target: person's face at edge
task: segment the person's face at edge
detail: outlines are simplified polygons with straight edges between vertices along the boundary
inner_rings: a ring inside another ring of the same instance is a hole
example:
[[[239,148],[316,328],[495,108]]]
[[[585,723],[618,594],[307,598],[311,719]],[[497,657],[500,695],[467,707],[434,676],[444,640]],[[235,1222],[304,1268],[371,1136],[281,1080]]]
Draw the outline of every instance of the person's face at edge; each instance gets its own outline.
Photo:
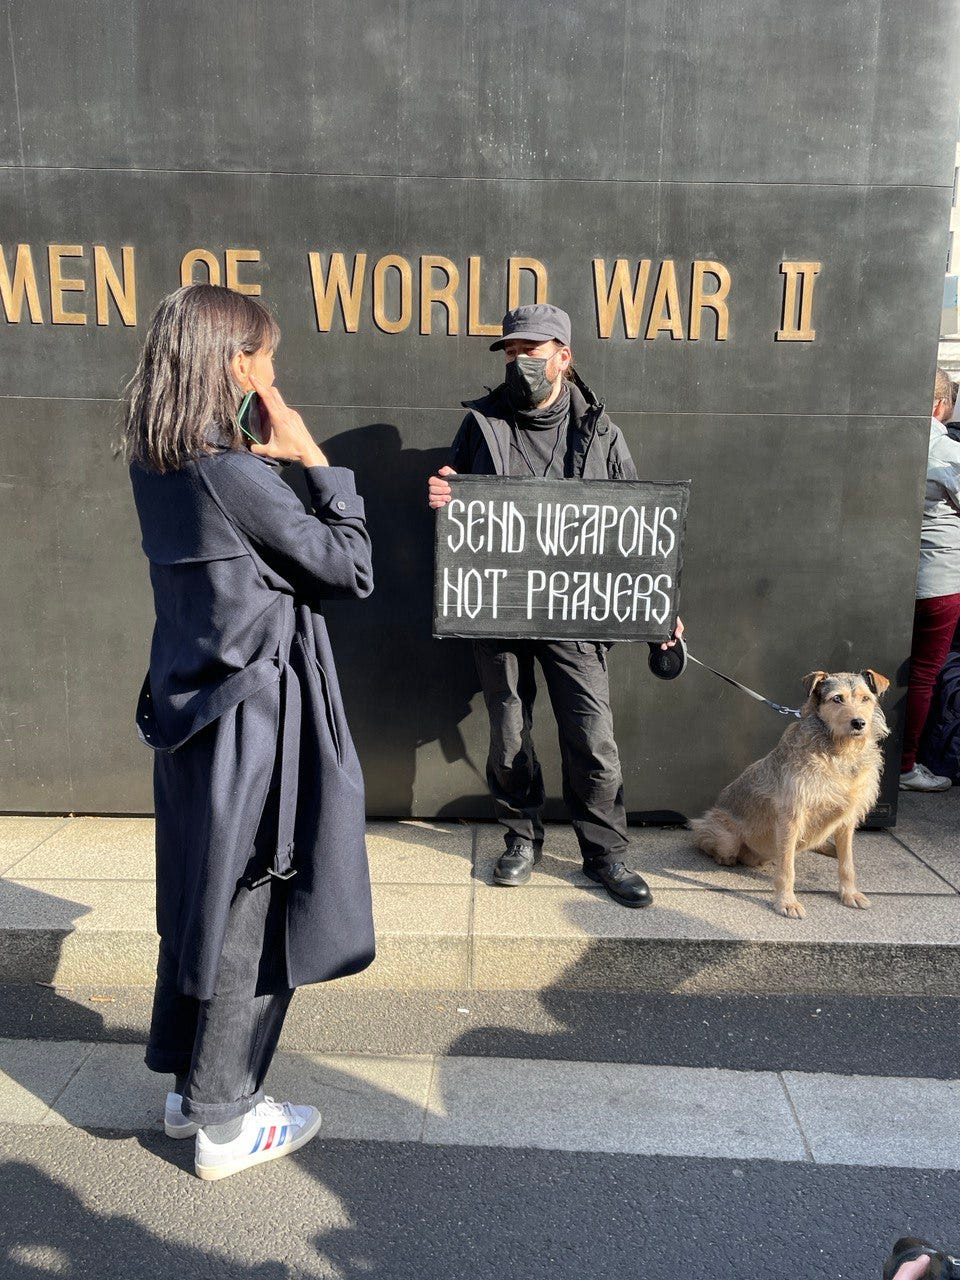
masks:
[[[953,414],[954,404],[952,400],[948,399],[940,400],[934,400],[933,409],[933,417],[944,424],[950,421]]]
[[[512,363],[518,354],[528,355],[533,357],[548,360],[544,373],[551,384],[552,390],[548,400],[553,398],[559,389],[559,382],[571,359],[570,347],[559,345],[554,339],[538,343],[527,340],[508,339],[505,343],[503,349],[506,364]]]
[[[264,346],[251,355],[241,352],[236,353],[231,362],[231,368],[234,378],[244,393],[253,389],[251,374],[262,386],[273,387],[275,380],[275,372],[273,363],[274,349]]]

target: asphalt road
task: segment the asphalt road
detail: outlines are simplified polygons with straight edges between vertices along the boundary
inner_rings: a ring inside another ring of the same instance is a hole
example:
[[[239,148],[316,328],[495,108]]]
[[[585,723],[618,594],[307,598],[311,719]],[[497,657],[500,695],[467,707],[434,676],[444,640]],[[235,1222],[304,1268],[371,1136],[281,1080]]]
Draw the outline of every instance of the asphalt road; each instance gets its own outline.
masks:
[[[768,1276],[792,1280],[864,1280],[879,1276],[882,1258],[893,1238],[907,1230],[954,1243],[960,1233],[960,1189],[955,1174],[725,1161],[316,1140],[294,1156],[216,1184],[200,1184],[187,1172],[193,1147],[157,1136],[117,1137],[74,1130],[7,1130],[0,1134],[0,1199],[3,1215],[0,1273],[4,1280],[35,1280],[43,1273],[94,1280],[207,1280],[292,1280],[296,1277],[336,1277],[340,1280],[468,1277],[472,1280],[675,1280],[685,1276],[731,1280]]]
[[[957,1074],[957,1045],[960,1040],[960,1000],[898,997],[631,995],[546,989],[541,992],[338,992],[334,986],[302,988],[291,1004],[283,1045],[325,1053],[421,1053],[721,1067],[739,1070],[826,1072],[953,1079]],[[147,989],[80,988],[61,991],[35,985],[0,985],[0,1037],[144,1042],[152,992]]]
[[[883,1257],[895,1237],[908,1232],[960,1247],[960,1185],[955,1172],[458,1146],[319,1140],[294,1156],[216,1184],[201,1184],[191,1175],[192,1143],[175,1144],[159,1135],[11,1126],[0,1131],[0,1280],[34,1280],[45,1274],[96,1280],[203,1280],[434,1279],[463,1276],[473,1280],[675,1280],[679,1277],[867,1280],[879,1276]],[[959,1001],[902,998],[626,996],[601,993],[349,993],[310,987],[295,1000],[286,1038],[292,1047],[343,1053],[426,1053],[787,1071],[955,1078]],[[0,988],[0,1036],[139,1042],[145,1030],[151,992],[142,989],[57,991],[32,986]]]

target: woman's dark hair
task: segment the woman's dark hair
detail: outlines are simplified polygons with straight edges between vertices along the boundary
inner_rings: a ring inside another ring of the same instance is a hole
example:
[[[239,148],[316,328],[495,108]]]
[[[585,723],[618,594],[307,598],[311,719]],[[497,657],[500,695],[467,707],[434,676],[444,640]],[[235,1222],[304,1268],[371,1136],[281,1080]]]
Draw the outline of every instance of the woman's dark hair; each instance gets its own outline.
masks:
[[[159,473],[180,469],[184,463],[225,447],[237,450],[244,445],[236,415],[243,395],[232,373],[230,363],[238,351],[250,356],[262,349],[274,350],[280,341],[280,328],[265,307],[255,300],[221,286],[195,284],[177,290],[162,301],[152,318],[137,370],[126,388],[122,451],[127,460]]]

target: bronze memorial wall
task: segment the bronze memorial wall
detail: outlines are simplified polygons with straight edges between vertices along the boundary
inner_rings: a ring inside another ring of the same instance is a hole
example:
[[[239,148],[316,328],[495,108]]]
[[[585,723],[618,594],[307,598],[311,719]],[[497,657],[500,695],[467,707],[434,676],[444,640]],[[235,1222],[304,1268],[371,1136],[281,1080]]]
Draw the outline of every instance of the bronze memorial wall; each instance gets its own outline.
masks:
[[[260,4],[10,0],[0,32],[0,410],[3,655],[0,678],[0,811],[148,812],[151,757],[136,742],[132,712],[149,651],[151,599],[125,469],[112,455],[120,396],[155,303],[184,280],[213,279],[262,297],[283,325],[277,382],[337,462],[355,468],[374,540],[376,591],[369,601],[331,605],[329,621],[373,815],[485,815],[486,720],[467,642],[431,639],[433,524],[424,493],[461,420],[460,400],[498,382],[503,359],[487,350],[508,301],[551,300],[572,314],[576,366],[624,431],[643,480],[690,480],[681,607],[693,653],[781,703],[796,706],[807,670],[871,667],[890,675],[891,757],[898,752],[955,141],[957,7],[953,1],[798,0],[602,0],[523,6],[512,0]],[[646,646],[621,644],[610,657],[614,708],[632,817],[693,813],[777,738],[785,722],[696,667],[668,685],[649,676]],[[551,795],[559,791],[549,711],[538,724]],[[889,768],[876,820],[893,820],[897,778]]]

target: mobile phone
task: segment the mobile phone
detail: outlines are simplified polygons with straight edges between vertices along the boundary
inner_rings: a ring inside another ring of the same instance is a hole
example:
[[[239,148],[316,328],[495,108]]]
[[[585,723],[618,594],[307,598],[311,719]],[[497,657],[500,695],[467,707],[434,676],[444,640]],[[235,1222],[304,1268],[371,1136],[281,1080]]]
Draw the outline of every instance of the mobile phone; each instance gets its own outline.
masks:
[[[251,390],[245,394],[238,411],[238,424],[242,433],[252,441],[256,443],[262,443],[262,425],[261,421],[259,399],[255,391]]]

